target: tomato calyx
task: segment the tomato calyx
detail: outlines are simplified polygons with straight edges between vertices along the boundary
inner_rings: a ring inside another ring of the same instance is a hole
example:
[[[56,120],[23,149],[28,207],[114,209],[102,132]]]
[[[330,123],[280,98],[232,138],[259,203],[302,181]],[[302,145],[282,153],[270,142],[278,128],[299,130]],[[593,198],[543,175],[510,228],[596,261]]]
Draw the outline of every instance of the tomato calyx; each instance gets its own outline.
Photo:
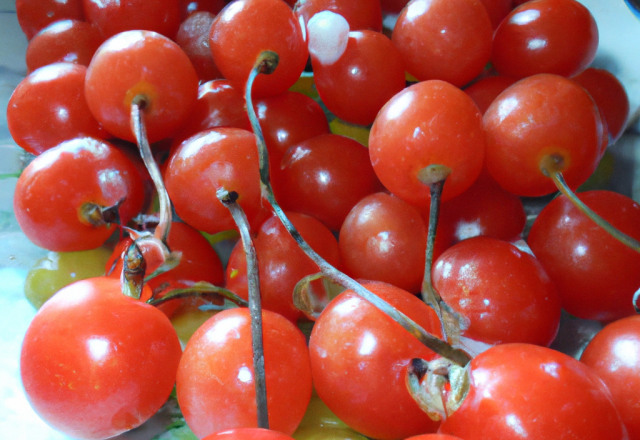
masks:
[[[429,362],[415,357],[409,364],[406,375],[406,386],[411,396],[433,421],[444,420],[460,407],[468,393],[471,385],[469,366],[461,367],[444,358],[439,358]]]
[[[111,206],[104,206],[91,202],[83,203],[78,210],[78,214],[80,221],[86,224],[89,224],[95,227],[107,226],[108,227],[112,224],[121,225],[119,210],[121,206],[125,201],[125,198],[124,197]]]

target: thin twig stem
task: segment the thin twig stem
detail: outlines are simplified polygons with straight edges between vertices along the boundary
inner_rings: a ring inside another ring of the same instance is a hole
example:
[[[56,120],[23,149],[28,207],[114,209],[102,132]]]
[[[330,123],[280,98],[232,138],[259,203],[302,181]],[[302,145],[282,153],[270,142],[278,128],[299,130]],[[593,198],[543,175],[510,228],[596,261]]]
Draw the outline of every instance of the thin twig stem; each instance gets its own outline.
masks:
[[[251,95],[252,85],[258,73],[267,73],[268,69],[277,64],[277,54],[268,51],[262,53],[258,59],[249,77],[245,91],[247,110],[252,127],[256,136],[259,156],[261,185],[264,193],[276,214],[287,230],[305,253],[317,264],[323,274],[335,283],[352,290],[357,294],[371,303],[398,323],[431,350],[464,367],[470,360],[469,356],[461,350],[455,349],[445,342],[427,332],[410,318],[328,263],[308,245],[277,203],[270,183],[268,155],[261,128],[253,109]]]
[[[560,192],[564,195],[583,213],[614,238],[635,251],[640,253],[640,242],[620,231],[582,202],[566,183],[561,172],[544,167],[543,172],[553,180]]]
[[[160,298],[152,298],[146,302],[154,307],[174,299],[211,296],[215,298],[222,297],[227,299],[241,307],[248,307],[248,302],[238,296],[234,293],[224,288],[207,283],[201,282],[187,288],[173,290],[166,295]]]
[[[139,102],[134,98],[131,107],[131,121],[140,154],[142,158],[156,189],[159,200],[159,222],[155,230],[154,236],[159,239],[166,245],[171,225],[172,214],[171,211],[171,203],[167,192],[158,166],[153,157],[146,133],[146,128],[144,121],[143,111]]]
[[[266,380],[263,339],[262,314],[258,264],[255,248],[252,241],[248,220],[241,206],[236,201],[239,195],[235,192],[229,192],[220,188],[217,192],[217,196],[224,206],[228,208],[239,230],[247,262],[247,277],[249,296],[249,308],[251,320],[253,356],[258,426],[260,428],[269,429],[269,420],[268,416]]]

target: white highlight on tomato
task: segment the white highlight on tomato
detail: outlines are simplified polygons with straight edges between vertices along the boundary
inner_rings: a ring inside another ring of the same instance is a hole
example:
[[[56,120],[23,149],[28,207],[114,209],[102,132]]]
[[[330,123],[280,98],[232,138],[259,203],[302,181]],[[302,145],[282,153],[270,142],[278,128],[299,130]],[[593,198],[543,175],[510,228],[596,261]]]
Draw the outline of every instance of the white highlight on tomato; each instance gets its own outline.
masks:
[[[349,25],[345,18],[340,15],[330,11],[323,11],[314,15],[307,24],[308,38],[308,47],[310,55],[321,64],[328,65],[335,63],[342,55],[346,49],[349,37]]]

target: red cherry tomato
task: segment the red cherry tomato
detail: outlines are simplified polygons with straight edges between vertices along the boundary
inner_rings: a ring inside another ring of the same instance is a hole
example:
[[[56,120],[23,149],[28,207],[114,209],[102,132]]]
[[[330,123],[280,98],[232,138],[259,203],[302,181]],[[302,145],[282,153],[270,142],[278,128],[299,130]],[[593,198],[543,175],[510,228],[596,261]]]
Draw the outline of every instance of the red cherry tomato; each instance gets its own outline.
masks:
[[[514,84],[517,81],[515,79],[503,76],[492,76],[479,80],[463,90],[471,97],[478,107],[482,114],[484,114],[493,101],[497,98],[497,96],[510,86]]]
[[[330,64],[324,64],[312,55],[311,59],[314,71],[314,79],[320,97],[330,111],[343,120],[365,126],[371,124],[382,107],[387,101],[405,87],[405,68],[398,50],[385,35],[373,31],[366,30],[349,32],[348,42],[345,51],[338,60]]]
[[[254,240],[254,244],[258,258],[262,304],[265,309],[278,313],[294,323],[303,315],[293,304],[293,291],[295,286],[303,277],[320,272],[318,267],[300,248],[275,215],[268,218],[259,228]],[[316,219],[300,213],[290,212],[287,216],[312,248],[333,266],[340,266],[338,243],[330,230]],[[227,288],[242,297],[248,300],[247,269],[246,258],[241,241],[237,243],[230,256],[226,271]]]
[[[536,197],[556,192],[556,187],[552,180],[543,173],[541,167],[549,157],[556,157],[561,163],[561,170],[568,185],[575,189],[593,173],[600,158],[600,152],[603,141],[603,125],[598,108],[585,90],[572,81],[557,75],[540,74],[523,79],[507,89],[495,99],[484,115],[484,125],[487,135],[487,147],[485,166],[495,180],[505,189],[520,196]]]
[[[196,331],[187,344],[179,366],[176,385],[178,400],[188,425],[199,438],[223,430],[239,428],[257,427],[257,418],[251,333],[251,321],[248,308],[236,308],[222,311],[211,318]],[[303,334],[290,322],[276,313],[263,311],[263,335],[269,420],[271,428],[291,435],[301,421],[311,397],[312,384],[308,350]]]
[[[314,326],[309,345],[314,384],[319,396],[336,415],[349,426],[364,435],[378,439],[400,439],[427,432],[434,432],[438,425],[422,411],[408,393],[405,382],[406,370],[412,358],[420,357],[431,361],[436,355],[385,314],[351,291],[347,290],[335,298],[324,310]],[[432,334],[440,336],[440,325],[434,311],[412,294],[388,284],[377,282],[366,282],[364,286],[404,313]]]
[[[218,128],[199,133],[183,142],[170,158],[164,175],[166,187],[177,213],[184,221],[195,228],[212,234],[237,228],[229,211],[217,198],[216,193],[218,189],[223,188],[229,191],[236,191],[239,195],[238,203],[242,206],[251,224],[255,227],[259,226],[268,215],[267,204],[263,202],[260,186],[258,156],[255,136],[247,131],[235,128]]]
[[[69,63],[55,63],[36,70],[21,81],[12,94],[7,109],[7,124],[13,138],[18,145],[30,153],[37,155],[63,142],[77,137],[88,136],[103,139],[111,137],[91,114],[85,99],[84,86],[87,70],[85,66]]]
[[[299,21],[289,6],[281,0],[238,0],[223,9],[213,22],[210,35],[210,45],[215,63],[226,78],[233,82],[242,91],[259,54],[267,50],[275,51],[279,57],[279,65],[271,75],[260,75],[256,78],[252,92],[255,97],[271,96],[284,92],[295,83],[304,69],[308,56],[307,47]]]
[[[193,13],[186,19],[181,24],[176,36],[176,42],[185,52],[193,64],[201,83],[219,78],[223,77],[214,62],[209,45],[209,34],[212,23],[216,15],[206,11],[199,11]]]
[[[202,440],[292,440],[292,438],[276,431],[257,428],[240,428],[216,433],[207,436]]]
[[[396,95],[381,109],[372,127],[369,140],[369,152],[374,169],[383,185],[395,195],[413,205],[425,207],[430,204],[430,187],[418,180],[418,173],[424,168],[437,164],[449,167],[452,173],[447,177],[442,197],[443,201],[453,198],[469,188],[481,172],[485,150],[485,133],[482,127],[482,117],[477,107],[467,95],[456,87],[443,81],[434,80],[414,84]]]
[[[14,197],[14,211],[19,224],[27,237],[38,246],[55,251],[73,251],[93,249],[103,244],[114,231],[116,225],[93,226],[82,213],[85,204],[91,203],[107,208],[123,201],[118,210],[123,225],[139,213],[144,197],[140,176],[134,165],[121,152],[111,145],[91,138],[79,138],[64,143],[41,154],[28,165],[19,178]]]
[[[20,362],[22,381],[29,401],[41,418],[56,429],[74,438],[101,439],[114,436],[138,426],[155,414],[165,402],[173,388],[181,352],[180,342],[169,320],[157,309],[144,303],[125,296],[121,292],[120,281],[112,278],[100,277],[77,282],[62,289],[43,305],[29,326],[22,347]]]
[[[558,288],[563,308],[568,312],[580,318],[608,321],[622,318],[634,314],[632,303],[633,295],[640,286],[640,254],[619,242],[582,213],[566,197],[562,196],[555,199],[544,208],[534,223],[528,237],[529,246]],[[619,230],[640,241],[640,205],[630,198],[610,191],[590,191],[577,195],[583,202]]]
[[[70,0],[62,2],[57,0],[16,0],[15,5],[18,21],[22,30],[30,41],[39,31],[56,21],[68,19],[84,21],[84,14],[82,0]]]
[[[464,337],[490,344],[520,342],[548,346],[556,336],[560,321],[560,299],[556,289],[541,265],[534,257],[501,240],[487,237],[475,237],[463,241],[448,249],[436,260],[432,270],[433,285],[446,303],[466,320],[468,326],[461,332]]]
[[[69,62],[88,66],[95,52],[105,39],[94,25],[86,22],[74,20],[62,20],[53,23],[40,31],[29,43],[26,54],[26,61],[29,72],[33,71],[40,67],[58,62]]]
[[[629,437],[634,439],[640,437],[640,409],[637,392],[640,387],[640,342],[640,316],[632,316],[609,324],[594,337],[584,351],[580,359],[584,363],[592,368],[603,380],[612,394],[613,400],[629,433]]]
[[[487,11],[480,0],[412,0],[400,14],[392,35],[393,44],[398,48],[408,72],[421,81],[436,79],[446,81],[460,88],[481,73],[489,59],[491,53],[492,27]]]
[[[626,124],[629,114],[630,108],[629,99],[623,85],[620,82],[612,73],[602,69],[588,68],[580,74],[571,78],[587,90],[601,110],[608,129],[609,137],[609,143],[613,143],[621,136]]]
[[[96,24],[106,39],[121,32],[135,30],[153,31],[172,39],[174,38],[180,23],[180,13],[179,0],[141,0],[113,1],[104,1],[82,0],[87,21]]]
[[[500,74],[517,78],[522,78],[541,73],[551,73],[567,77],[571,77],[586,69],[595,57],[599,39],[596,22],[587,8],[575,0],[539,0],[528,2],[512,11],[502,22],[496,31],[493,41],[491,60],[495,68]]]
[[[131,104],[135,97],[144,97],[144,120],[150,143],[172,136],[188,117],[191,107],[197,98],[198,78],[189,58],[177,44],[162,35],[147,31],[129,31],[120,33],[106,41],[96,52],[88,69],[85,84],[85,94],[89,108],[98,121],[112,134],[122,139],[136,142],[131,123]]]
[[[382,31],[382,14],[380,0],[306,0],[298,2],[294,10],[297,15],[303,18],[305,25],[316,14],[322,11],[330,11],[338,14],[345,18],[349,25],[350,31],[363,30]]]
[[[441,423],[439,432],[460,437],[466,440],[519,440],[525,438],[529,440],[571,439],[592,440],[622,440],[628,438],[623,424],[613,404],[609,391],[593,370],[573,358],[548,348],[524,344],[505,344],[493,347],[479,355],[470,362],[470,388],[460,407]]]

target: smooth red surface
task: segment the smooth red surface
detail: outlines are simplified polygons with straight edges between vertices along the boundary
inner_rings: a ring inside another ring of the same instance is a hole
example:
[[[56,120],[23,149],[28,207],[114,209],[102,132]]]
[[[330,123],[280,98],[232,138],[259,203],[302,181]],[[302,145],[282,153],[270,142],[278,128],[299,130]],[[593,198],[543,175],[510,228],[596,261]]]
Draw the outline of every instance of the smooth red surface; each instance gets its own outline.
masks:
[[[195,228],[212,234],[237,228],[228,209],[217,199],[216,192],[221,188],[239,193],[238,201],[255,229],[267,215],[267,202],[263,201],[260,186],[258,157],[255,135],[245,130],[234,128],[218,128],[202,132],[184,141],[170,157],[164,176],[166,187],[175,209],[181,219]]]
[[[460,241],[476,236],[487,236],[507,241],[511,241],[520,237],[525,227],[526,217],[522,202],[519,197],[503,189],[491,178],[487,172],[483,171],[481,175],[468,190],[451,200],[441,204],[437,234],[437,238],[446,248]],[[429,212],[425,209],[423,213],[423,219],[428,222]]]
[[[553,200],[539,215],[533,225],[528,238],[529,245],[559,290],[563,307],[567,312],[584,319],[595,319],[603,321],[610,321],[634,314],[632,299],[640,284],[640,254],[619,242],[574,207],[566,197],[562,196]],[[578,195],[583,202],[619,230],[640,241],[640,205],[629,198],[620,194],[607,191],[589,191]]]
[[[133,30],[141,30],[157,32],[169,38],[174,38],[180,24],[180,11],[179,0],[129,0],[125,1],[115,0],[100,1],[88,0],[82,0],[87,21],[96,24],[106,39],[121,32]]]
[[[363,198],[350,212],[340,230],[339,244],[341,257],[345,272],[354,278],[386,282],[413,293],[420,291],[424,270],[427,235],[427,229],[418,211],[412,206],[394,196],[383,193],[376,193]]]
[[[510,86],[514,84],[517,81],[515,79],[503,76],[491,76],[482,79],[465,88],[463,91],[469,95],[478,107],[481,113],[484,114],[493,101],[497,98],[497,96]]]
[[[56,21],[70,19],[84,21],[84,13],[82,0],[69,0],[62,2],[55,0],[16,0],[15,5],[18,21],[21,28],[29,40],[33,38],[39,31]]]
[[[408,72],[421,81],[436,79],[446,81],[456,86],[461,87],[480,74],[489,60],[493,33],[491,22],[486,9],[480,0],[414,0],[400,13],[392,35],[393,44],[398,48]]]
[[[278,313],[295,323],[303,314],[293,305],[293,291],[296,284],[305,276],[319,273],[320,269],[300,248],[276,216],[271,216],[262,224],[253,240],[258,260],[262,306],[266,309]],[[316,219],[300,213],[288,212],[287,216],[310,246],[331,265],[337,268],[340,264],[338,244],[332,233]],[[246,257],[240,241],[232,252],[226,269],[227,289],[248,300],[247,271]]]
[[[554,155],[563,158],[562,172],[567,183],[574,189],[583,183],[594,171],[600,158],[600,151],[603,140],[603,126],[598,108],[585,90],[572,81],[557,75],[539,74],[522,80],[505,90],[491,105],[484,115],[484,125],[487,135],[487,147],[485,165],[492,176],[504,189],[521,196],[536,197],[556,192],[556,186],[541,170],[542,161],[549,156]]]
[[[574,76],[588,67],[595,57],[599,39],[596,22],[587,8],[575,0],[538,0],[528,2],[513,10],[503,21],[496,31],[493,41],[491,60],[493,65],[500,74],[517,78],[522,78],[540,73],[550,73],[568,77]]]
[[[485,151],[485,134],[482,124],[482,117],[477,107],[467,95],[456,87],[443,81],[434,80],[414,84],[396,95],[382,108],[372,127],[369,140],[369,151],[374,170],[385,187],[397,196],[414,205],[425,207],[430,203],[430,188],[418,180],[418,172],[427,166],[438,164],[447,166],[452,170],[444,185],[443,200],[451,199],[469,188],[481,172]]]
[[[327,10],[339,14],[349,23],[349,27],[351,31],[360,30],[370,30],[380,32],[382,31],[382,14],[380,0],[302,0],[297,2],[295,9],[296,14],[302,17],[305,24],[317,13]]]
[[[245,108],[245,102],[243,92],[228,81],[220,79],[207,82],[199,86],[197,100],[191,107],[190,114],[184,126],[174,138],[175,142],[180,142],[202,131],[218,127],[233,127],[251,131],[251,126]]]
[[[556,288],[538,261],[532,256],[501,240],[487,237],[474,237],[459,243],[448,249],[435,261],[432,271],[433,285],[446,303],[463,317],[468,327],[461,332],[463,336],[493,345],[514,342],[519,342],[547,346],[553,341],[559,328],[560,318],[560,301]]]
[[[314,326],[309,345],[314,385],[319,396],[338,418],[360,433],[378,439],[403,439],[410,436],[435,431],[438,425],[423,412],[409,394],[406,387],[406,370],[411,359],[418,357],[429,361],[436,355],[388,316],[349,290],[339,295],[326,307]],[[376,282],[368,282],[363,285],[411,318],[431,334],[440,336],[440,326],[434,311],[412,294],[387,284]]]
[[[203,440],[214,440],[218,439],[227,440],[291,440],[292,438],[279,432],[257,428],[239,428],[212,434],[204,438]]]
[[[383,11],[387,13],[393,13],[398,14],[402,9],[408,2],[408,0],[380,0],[381,6]]]
[[[209,33],[215,15],[206,11],[198,11],[190,14],[189,17],[182,22],[176,36],[176,42],[185,52],[191,61],[198,75],[200,82],[210,81],[218,78],[222,78],[222,75],[214,63],[209,44]]]
[[[622,423],[606,387],[593,370],[569,356],[547,348],[524,344],[504,344],[492,348],[477,356],[470,364],[471,388],[462,405],[441,424],[439,433],[454,435],[466,440],[518,440],[525,438],[531,440],[568,439],[595,440],[619,440],[628,439]]]
[[[367,148],[353,139],[343,136],[331,134],[325,134],[304,141],[290,148],[284,156],[280,165],[279,190],[277,194],[278,200],[284,209],[304,213],[315,217],[331,230],[339,230],[350,211],[362,198],[380,189],[380,184],[371,164]]]
[[[408,438],[405,440],[463,440],[458,437],[450,436],[451,435],[437,434],[426,434],[424,435],[420,435]]]
[[[289,148],[311,138],[330,133],[327,117],[319,104],[311,98],[299,92],[287,91],[278,95],[253,101],[254,109],[264,136],[269,155],[272,172],[277,173],[283,156]]]
[[[180,406],[188,425],[199,438],[224,430],[240,428],[257,427],[257,418],[251,333],[251,321],[248,308],[237,308],[223,311],[215,315],[202,325],[188,342],[179,365],[176,387]],[[309,354],[303,334],[289,321],[275,313],[265,310],[262,314],[265,371],[270,428],[291,435],[301,421],[311,397],[312,385]]]
[[[320,97],[329,110],[341,119],[354,124],[368,125],[373,122],[378,112],[386,102],[405,87],[404,65],[399,52],[385,35],[371,30],[350,32],[346,50],[337,61],[329,65],[321,64],[313,55],[311,58],[314,71],[314,81]]]
[[[480,0],[485,7],[488,13],[492,26],[494,30],[498,27],[501,22],[511,11],[513,7],[513,0]]]
[[[289,6],[281,0],[239,0],[225,8],[215,19],[210,34],[210,45],[215,63],[226,78],[235,83],[238,88],[243,90],[250,73],[258,57],[263,51],[270,50],[276,52],[279,57],[279,65],[271,75],[261,75],[255,80],[251,96],[259,97],[272,96],[285,91],[295,83],[304,69],[308,56],[307,45],[297,18]]]
[[[87,69],[83,66],[70,63],[57,63],[36,70],[19,83],[12,95],[7,106],[7,124],[12,137],[17,144],[28,152],[37,155],[63,142],[77,137],[88,136],[105,139],[110,136],[91,114],[85,99],[84,86]]]
[[[53,23],[40,31],[29,43],[26,53],[26,63],[29,72],[46,65],[61,62],[68,62],[88,66],[95,52],[104,40],[97,27],[89,23],[76,20],[63,20]]]
[[[118,279],[100,277],[77,282],[62,289],[44,304],[29,326],[22,347],[20,362],[21,376],[27,397],[39,416],[56,429],[74,438],[101,439],[114,436],[138,426],[155,414],[165,402],[173,388],[182,351],[177,336],[167,317],[154,307],[122,295]]]
[[[14,210],[17,220],[26,236],[35,244],[46,249],[60,252],[86,250],[96,248],[104,243],[114,231],[115,225],[95,227],[80,218],[80,210],[83,204],[92,203],[106,207],[112,206],[124,198],[119,210],[120,219],[124,225],[140,211],[144,195],[140,177],[135,167],[123,154],[110,144],[91,138],[78,138],[64,143],[39,155],[25,169],[18,180],[14,198]]]
[[[637,391],[640,386],[640,327],[640,316],[636,315],[609,324],[594,337],[584,351],[580,359],[584,363],[593,369],[604,382],[611,393],[615,405],[629,433],[631,439],[640,438],[640,410]]]
[[[147,103],[144,112],[144,120],[150,143],[172,136],[184,122],[197,98],[198,88],[198,77],[188,57],[176,43],[157,33],[146,31],[127,31],[119,34],[106,41],[97,51],[88,69],[85,84],[85,94],[89,107],[96,118],[112,135],[135,143],[130,117],[132,100],[139,95],[145,95]]]
[[[629,98],[623,86],[617,78],[611,73],[603,69],[588,68],[580,74],[572,78],[576,82],[586,89],[594,100],[602,112],[604,120],[606,121],[609,135],[609,143],[614,143],[622,134],[629,116],[630,107]]]

